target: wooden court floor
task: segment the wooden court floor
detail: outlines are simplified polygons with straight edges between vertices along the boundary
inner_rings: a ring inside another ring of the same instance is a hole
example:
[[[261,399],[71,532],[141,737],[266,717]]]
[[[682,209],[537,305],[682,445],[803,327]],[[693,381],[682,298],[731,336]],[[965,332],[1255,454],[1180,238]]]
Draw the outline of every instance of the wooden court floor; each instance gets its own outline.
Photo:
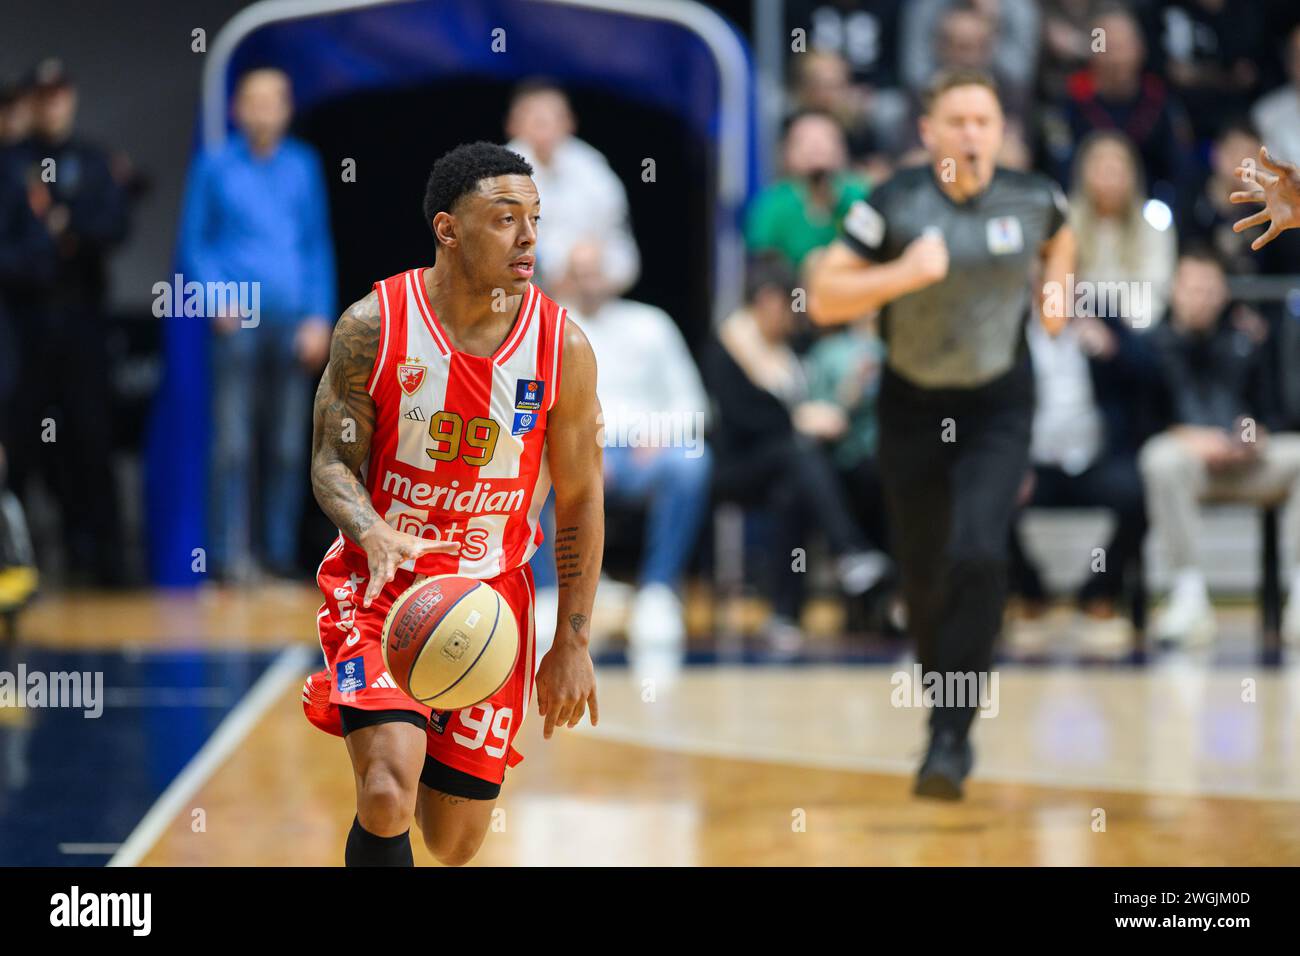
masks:
[[[1189,655],[1140,667],[1000,666],[996,715],[975,720],[977,766],[965,803],[950,805],[919,801],[909,795],[910,777],[923,745],[923,710],[898,704],[891,678],[906,665],[689,667],[679,677],[647,686],[621,666],[600,670],[602,722],[544,740],[534,710],[517,740],[525,759],[507,778],[494,825],[476,865],[1300,865],[1300,670],[1214,665]],[[183,797],[140,855],[143,865],[338,865],[353,812],[352,777],[342,741],[313,730],[301,716],[297,674],[286,675],[236,742]],[[163,598],[80,599],[76,609],[47,602],[31,616],[28,639],[57,645],[145,647],[208,644],[305,648],[297,660],[317,667],[311,630],[316,598],[304,593]],[[417,862],[431,863],[415,832]]]

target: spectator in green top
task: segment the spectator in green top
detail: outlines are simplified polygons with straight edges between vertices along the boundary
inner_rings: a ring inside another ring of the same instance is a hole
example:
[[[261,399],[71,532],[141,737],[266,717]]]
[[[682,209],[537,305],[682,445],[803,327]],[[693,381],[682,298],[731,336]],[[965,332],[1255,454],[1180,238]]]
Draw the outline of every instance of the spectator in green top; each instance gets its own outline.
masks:
[[[867,197],[870,188],[865,180],[849,171],[845,134],[839,122],[828,113],[815,110],[797,112],[788,120],[783,140],[783,163],[785,176],[759,193],[749,208],[745,232],[748,252],[776,251],[794,268],[798,269],[809,252],[828,244],[837,237],[838,225],[852,203]]]

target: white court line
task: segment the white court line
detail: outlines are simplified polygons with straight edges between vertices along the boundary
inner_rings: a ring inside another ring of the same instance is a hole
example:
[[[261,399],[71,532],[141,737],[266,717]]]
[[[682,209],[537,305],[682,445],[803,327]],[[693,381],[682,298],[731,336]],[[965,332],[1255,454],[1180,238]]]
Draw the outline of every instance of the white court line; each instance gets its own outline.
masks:
[[[242,742],[288,686],[299,679],[316,657],[311,649],[300,645],[287,648],[277,657],[253,686],[221,723],[198,752],[158,798],[107,865],[111,867],[136,866],[154,845],[173,819]]]
[[[845,754],[818,754],[743,743],[676,736],[603,722],[597,727],[583,726],[580,730],[596,739],[695,756],[749,761],[806,768],[904,776],[909,777],[915,773],[922,755],[919,750],[914,759]],[[1143,794],[1151,796],[1210,797],[1250,800],[1294,802],[1300,799],[1300,793],[1277,787],[1245,791],[1216,784],[1185,783],[1110,775],[1105,777],[1047,771],[979,770],[977,749],[976,771],[970,777],[970,782],[1029,785],[1047,788]]]
[[[66,855],[111,855],[118,851],[123,844],[117,843],[80,843],[69,842],[57,844],[59,852]]]

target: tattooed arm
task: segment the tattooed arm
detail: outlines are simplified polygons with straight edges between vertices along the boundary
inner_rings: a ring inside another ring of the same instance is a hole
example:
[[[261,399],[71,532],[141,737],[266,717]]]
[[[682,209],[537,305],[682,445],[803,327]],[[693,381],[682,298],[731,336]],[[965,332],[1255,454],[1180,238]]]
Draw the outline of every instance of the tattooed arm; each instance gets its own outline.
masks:
[[[596,360],[584,333],[571,321],[565,329],[562,384],[547,423],[547,457],[555,491],[556,557],[559,592],[558,622],[553,648],[542,661],[536,678],[539,712],[545,719],[544,736],[550,738],[555,726],[576,727],[589,705],[593,726],[598,720],[595,680],[588,648],[592,608],[603,553],[604,527],[602,450],[598,440],[600,408],[596,393]]]
[[[314,494],[323,511],[344,535],[364,548],[369,562],[369,578],[363,604],[367,608],[404,561],[428,553],[456,552],[460,544],[437,542],[399,532],[384,522],[375,510],[359,473],[369,454],[377,409],[366,387],[375,361],[382,325],[377,295],[373,292],[347,309],[336,325],[331,338],[330,357],[317,390],[314,406],[311,475]]]

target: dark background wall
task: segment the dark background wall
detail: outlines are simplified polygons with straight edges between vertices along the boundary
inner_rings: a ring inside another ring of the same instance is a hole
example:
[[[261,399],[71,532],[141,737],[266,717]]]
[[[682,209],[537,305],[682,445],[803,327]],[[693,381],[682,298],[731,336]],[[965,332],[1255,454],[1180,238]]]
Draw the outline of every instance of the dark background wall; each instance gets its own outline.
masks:
[[[301,116],[297,131],[320,151],[328,180],[339,275],[340,306],[364,296],[373,281],[430,260],[431,235],[420,210],[430,162],[461,141],[502,139],[502,121],[511,86],[487,79],[477,80],[359,95],[334,101]],[[632,109],[598,90],[572,90],[571,95],[581,126],[578,133],[602,151],[627,188],[632,221],[642,253],[642,278],[630,296],[657,304],[674,316],[695,345],[707,331],[709,316],[708,274],[700,266],[711,257],[708,216],[712,192],[706,144],[694,138],[677,118],[643,108]],[[640,175],[648,147],[656,162],[655,182],[643,182]],[[343,182],[340,171],[343,158],[356,159],[356,182]],[[543,196],[543,231],[547,213]]]

